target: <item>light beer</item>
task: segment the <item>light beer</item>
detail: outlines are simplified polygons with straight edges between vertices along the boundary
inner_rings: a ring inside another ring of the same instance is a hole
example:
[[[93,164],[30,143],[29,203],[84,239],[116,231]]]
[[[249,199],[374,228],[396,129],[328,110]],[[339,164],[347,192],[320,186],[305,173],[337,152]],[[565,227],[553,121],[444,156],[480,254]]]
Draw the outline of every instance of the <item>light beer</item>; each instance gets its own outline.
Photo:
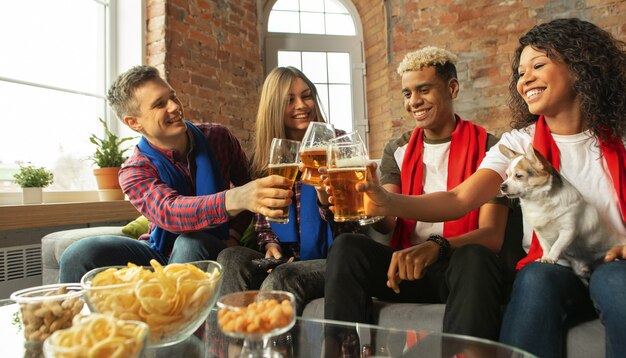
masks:
[[[283,189],[291,189],[293,186],[299,169],[297,164],[293,163],[289,163],[285,164],[270,164],[268,167],[268,175],[278,175],[286,178],[290,180],[290,183],[288,187],[280,187]],[[273,210],[282,209],[283,214],[277,217],[265,217],[269,221],[280,223],[289,223],[289,205],[281,208],[269,208]]]
[[[317,186],[322,185],[321,175],[318,169],[321,167],[326,167],[327,159],[327,150],[323,147],[314,147],[300,153],[300,157],[302,164],[302,171],[301,182],[308,185]]]
[[[362,192],[358,192],[355,187],[357,183],[366,182],[366,177],[367,169],[363,167],[354,167],[342,168],[329,168],[328,171],[329,182],[332,189],[334,201],[334,219],[336,222],[357,221],[365,217],[364,200],[364,196]]]

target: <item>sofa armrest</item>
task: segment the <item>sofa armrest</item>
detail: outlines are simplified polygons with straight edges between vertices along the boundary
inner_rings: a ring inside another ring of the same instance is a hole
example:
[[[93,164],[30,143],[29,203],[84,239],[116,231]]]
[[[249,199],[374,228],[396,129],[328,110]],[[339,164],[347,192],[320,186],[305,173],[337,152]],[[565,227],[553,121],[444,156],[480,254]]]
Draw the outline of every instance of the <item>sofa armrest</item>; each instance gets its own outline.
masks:
[[[50,233],[41,239],[42,247],[42,284],[52,284],[58,282],[59,266],[59,260],[65,249],[75,242],[86,237],[104,235],[113,235],[128,236],[122,233],[122,226],[107,226],[103,227],[97,227],[74,229],[67,230]]]

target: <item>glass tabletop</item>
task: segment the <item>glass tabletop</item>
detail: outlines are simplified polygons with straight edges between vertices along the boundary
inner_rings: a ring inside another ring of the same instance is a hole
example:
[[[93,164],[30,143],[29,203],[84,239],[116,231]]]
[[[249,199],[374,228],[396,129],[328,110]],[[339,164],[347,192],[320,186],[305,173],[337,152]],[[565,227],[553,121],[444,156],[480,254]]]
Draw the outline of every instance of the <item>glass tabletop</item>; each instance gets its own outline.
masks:
[[[498,343],[466,336],[388,328],[363,324],[350,324],[343,322],[306,318],[297,318],[294,326],[289,332],[271,339],[270,346],[284,357],[335,357],[339,356],[358,357],[415,357],[502,358],[507,357],[518,358],[535,357],[521,350]],[[205,323],[196,333],[183,342],[166,348],[148,349],[144,352],[144,357],[199,357],[238,357],[243,341],[230,338],[222,334],[217,325],[217,310],[213,309]],[[19,306],[10,300],[0,300],[0,343],[3,357],[42,357],[41,345],[29,345],[25,344],[17,314]]]

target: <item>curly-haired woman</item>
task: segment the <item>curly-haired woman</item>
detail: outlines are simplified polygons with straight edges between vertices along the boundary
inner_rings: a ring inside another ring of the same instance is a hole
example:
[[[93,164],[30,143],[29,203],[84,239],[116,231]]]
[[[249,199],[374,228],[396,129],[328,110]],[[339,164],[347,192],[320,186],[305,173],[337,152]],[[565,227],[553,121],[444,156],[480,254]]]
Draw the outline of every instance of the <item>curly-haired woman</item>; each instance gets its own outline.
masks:
[[[554,20],[534,27],[521,37],[513,61],[510,88],[510,106],[513,112],[513,131],[503,134],[500,143],[520,153],[532,143],[582,194],[587,201],[598,208],[615,231],[626,235],[626,150],[623,143],[626,127],[623,117],[626,112],[626,45],[592,23],[574,18]],[[500,341],[521,348],[542,357],[560,357],[568,323],[588,319],[598,315],[606,330],[606,354],[610,357],[623,356],[626,346],[623,336],[626,329],[626,245],[615,246],[606,253],[605,262],[593,271],[587,287],[566,263],[552,264],[534,262],[541,254],[530,228],[525,222],[523,245],[530,254],[517,265],[519,269],[503,322]],[[422,221],[439,221],[457,218],[486,202],[498,192],[500,184],[506,179],[509,160],[496,149],[489,151],[475,174],[450,191],[410,197],[389,193],[374,183],[367,183],[358,189],[366,192],[371,200],[366,210],[371,215],[397,215]]]

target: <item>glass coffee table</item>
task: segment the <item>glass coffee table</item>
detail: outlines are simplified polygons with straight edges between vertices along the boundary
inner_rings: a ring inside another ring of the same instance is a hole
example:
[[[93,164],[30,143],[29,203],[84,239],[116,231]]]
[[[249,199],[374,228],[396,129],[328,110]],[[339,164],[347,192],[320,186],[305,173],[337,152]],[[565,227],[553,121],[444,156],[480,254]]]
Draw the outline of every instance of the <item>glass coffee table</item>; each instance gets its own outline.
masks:
[[[349,324],[342,322],[297,317],[295,327],[289,332],[271,340],[270,346],[284,357],[335,357],[341,355],[351,357],[415,357],[500,358],[511,357],[518,358],[535,357],[529,353],[491,341],[465,336],[387,328],[363,324]],[[169,347],[157,349],[147,349],[144,353],[144,357],[183,357],[187,358],[216,357],[237,357],[243,342],[229,338],[221,333],[217,326],[217,310],[213,309],[204,326],[185,341]],[[3,357],[42,357],[41,345],[25,343],[17,316],[18,306],[12,300],[0,300],[0,345]]]

